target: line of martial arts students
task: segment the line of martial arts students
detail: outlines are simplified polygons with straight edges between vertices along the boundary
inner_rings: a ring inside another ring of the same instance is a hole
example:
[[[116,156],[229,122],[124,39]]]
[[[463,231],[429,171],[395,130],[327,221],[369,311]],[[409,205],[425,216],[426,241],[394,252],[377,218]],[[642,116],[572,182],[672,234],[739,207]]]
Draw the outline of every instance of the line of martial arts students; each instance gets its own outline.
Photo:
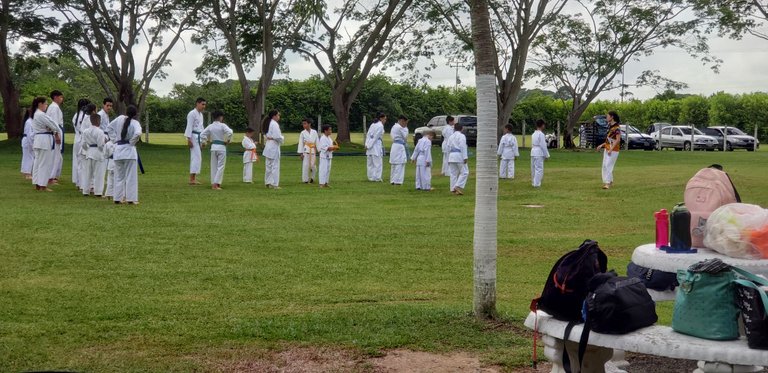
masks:
[[[138,114],[136,107],[129,106],[125,115],[121,115],[110,122],[109,117],[114,101],[107,97],[103,101],[101,110],[96,113],[96,105],[85,99],[79,100],[77,113],[71,118],[74,130],[73,150],[72,181],[84,196],[94,195],[99,197],[112,198],[116,204],[138,204],[137,154],[135,146],[141,136],[141,126],[136,119]],[[64,97],[60,91],[54,90],[51,94],[52,103],[48,105],[47,97],[38,97],[34,99],[32,105],[25,115],[22,142],[22,172],[35,186],[38,191],[52,191],[49,186],[59,184],[63,159],[64,137],[63,114],[60,107]]]

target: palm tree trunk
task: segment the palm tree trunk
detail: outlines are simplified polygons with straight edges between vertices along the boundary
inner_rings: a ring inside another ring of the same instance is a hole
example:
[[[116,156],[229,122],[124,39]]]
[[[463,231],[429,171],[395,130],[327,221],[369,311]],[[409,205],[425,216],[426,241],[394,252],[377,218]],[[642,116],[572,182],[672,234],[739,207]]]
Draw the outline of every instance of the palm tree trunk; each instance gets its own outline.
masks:
[[[496,314],[496,266],[497,244],[497,209],[498,183],[496,150],[498,114],[496,80],[494,68],[496,61],[490,27],[488,4],[486,0],[472,0],[471,7],[472,36],[476,65],[477,110],[478,118],[476,173],[476,193],[473,248],[474,256],[474,313],[477,318],[484,319],[494,318]]]

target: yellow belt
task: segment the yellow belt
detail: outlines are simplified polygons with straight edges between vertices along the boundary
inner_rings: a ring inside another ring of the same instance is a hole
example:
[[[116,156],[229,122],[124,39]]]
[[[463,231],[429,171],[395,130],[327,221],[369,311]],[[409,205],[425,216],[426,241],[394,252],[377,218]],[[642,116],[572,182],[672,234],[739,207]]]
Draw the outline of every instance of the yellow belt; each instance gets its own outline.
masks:
[[[310,150],[309,155],[310,153],[309,162],[309,166],[310,170],[314,170],[315,166],[315,161],[316,153],[315,148],[316,150],[316,144],[314,143],[305,143],[304,146],[309,148]]]

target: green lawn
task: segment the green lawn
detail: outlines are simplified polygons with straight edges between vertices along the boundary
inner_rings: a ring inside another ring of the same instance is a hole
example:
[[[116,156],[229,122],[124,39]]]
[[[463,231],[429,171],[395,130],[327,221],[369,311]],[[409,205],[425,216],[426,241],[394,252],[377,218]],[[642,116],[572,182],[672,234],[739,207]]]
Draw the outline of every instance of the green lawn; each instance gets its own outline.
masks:
[[[623,152],[617,164],[615,189],[601,190],[599,153],[555,151],[545,166],[544,188],[532,190],[527,150],[517,164],[517,179],[501,183],[499,203],[498,307],[503,323],[478,323],[470,316],[472,291],[472,225],[475,180],[471,177],[465,197],[450,196],[447,177],[434,177],[435,193],[413,191],[414,166],[407,167],[407,188],[365,182],[365,157],[335,157],[329,191],[300,183],[299,159],[283,157],[281,191],[263,188],[263,162],[255,166],[255,185],[242,185],[239,144],[232,144],[222,191],[186,186],[188,154],[179,135],[154,135],[139,149],[148,173],[139,177],[140,206],[120,206],[79,195],[66,177],[53,193],[38,193],[18,172],[20,153],[18,143],[0,142],[0,204],[4,213],[0,249],[0,371],[72,370],[96,372],[167,371],[213,371],[225,360],[287,346],[304,345],[349,348],[368,354],[399,347],[439,352],[461,350],[479,354],[484,361],[511,367],[525,365],[530,355],[530,340],[521,327],[530,299],[539,293],[553,261],[588,238],[597,240],[609,256],[609,266],[623,272],[634,247],[654,239],[652,212],[681,201],[685,182],[698,168],[721,162],[731,174],[745,202],[768,206],[767,152]],[[662,322],[669,322],[671,304],[662,304]],[[209,182],[209,156],[205,154],[203,181]],[[71,160],[67,151],[64,175],[70,175]],[[543,204],[543,209],[524,208],[525,204]]]

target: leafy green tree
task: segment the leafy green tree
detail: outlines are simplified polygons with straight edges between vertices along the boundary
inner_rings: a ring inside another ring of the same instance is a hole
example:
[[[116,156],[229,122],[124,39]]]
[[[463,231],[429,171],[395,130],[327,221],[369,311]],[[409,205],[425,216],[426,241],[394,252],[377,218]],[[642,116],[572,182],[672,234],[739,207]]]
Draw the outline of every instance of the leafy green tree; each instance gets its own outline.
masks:
[[[574,127],[592,102],[602,92],[618,88],[622,85],[619,75],[627,63],[653,54],[656,49],[674,47],[680,48],[708,63],[716,63],[708,55],[708,48],[701,21],[684,16],[693,6],[686,0],[600,0],[589,2],[580,0],[584,14],[561,14],[559,20],[551,24],[545,33],[536,42],[537,53],[534,62],[537,66],[535,72],[543,84],[553,84],[560,89],[567,89],[572,100],[572,106],[567,121],[565,141],[567,147],[575,146],[571,141]],[[661,76],[655,71],[645,71],[637,79],[633,86],[662,86],[668,88],[682,88],[684,84]]]
[[[723,125],[734,126],[742,128],[746,121],[742,114],[743,114],[743,109],[740,98],[737,96],[722,92],[718,92],[709,98],[709,114],[710,124],[715,125]]]
[[[689,124],[700,125],[709,123],[709,103],[707,99],[701,96],[696,95],[687,97],[681,100],[681,105],[679,117],[677,122],[683,124]]]
[[[22,117],[23,113],[23,106],[20,102],[20,86],[22,82],[29,73],[39,67],[34,57],[41,53],[41,46],[36,40],[36,35],[41,33],[45,30],[57,26],[56,18],[44,16],[42,11],[43,5],[19,0],[0,0],[0,97],[3,103],[3,117],[8,138],[20,138],[23,131]],[[14,53],[11,48],[12,43],[22,43],[22,48]]]
[[[53,7],[65,21],[59,30],[47,33],[49,42],[56,43],[61,50],[79,58],[82,63],[90,68],[106,94],[114,99],[118,113],[128,105],[136,105],[142,112],[150,91],[150,83],[157,78],[161,79],[166,76],[162,69],[171,66],[169,54],[181,39],[182,34],[194,27],[197,18],[200,2],[189,0],[150,1],[146,0],[105,0],[101,1],[85,0],[53,0]]]

